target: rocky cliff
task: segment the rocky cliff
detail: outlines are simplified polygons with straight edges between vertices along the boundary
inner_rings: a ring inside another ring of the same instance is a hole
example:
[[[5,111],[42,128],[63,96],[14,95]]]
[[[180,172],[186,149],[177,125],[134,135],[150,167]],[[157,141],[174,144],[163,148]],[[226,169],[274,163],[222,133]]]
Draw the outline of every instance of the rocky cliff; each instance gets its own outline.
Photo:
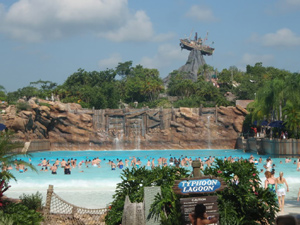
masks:
[[[15,132],[16,139],[26,142],[44,141],[48,142],[51,150],[60,150],[71,149],[75,150],[92,149],[98,150],[109,149],[205,149],[209,148],[214,149],[230,149],[234,148],[238,133],[242,131],[242,125],[245,116],[248,112],[239,106],[235,107],[219,107],[207,109],[192,109],[188,108],[170,109],[116,110],[83,110],[79,104],[71,103],[66,104],[59,102],[54,102],[42,100],[34,101],[30,99],[28,103],[30,107],[26,110],[18,110],[16,106],[12,105],[5,108],[5,113],[1,113],[2,121],[7,127]]]
[[[190,79],[196,82],[198,77],[197,76],[199,68],[205,64],[205,61],[203,56],[199,50],[194,50],[190,51],[187,62],[177,70],[180,72],[184,72],[185,76],[186,79]],[[164,81],[164,85],[167,86],[171,78],[169,74],[163,81]]]

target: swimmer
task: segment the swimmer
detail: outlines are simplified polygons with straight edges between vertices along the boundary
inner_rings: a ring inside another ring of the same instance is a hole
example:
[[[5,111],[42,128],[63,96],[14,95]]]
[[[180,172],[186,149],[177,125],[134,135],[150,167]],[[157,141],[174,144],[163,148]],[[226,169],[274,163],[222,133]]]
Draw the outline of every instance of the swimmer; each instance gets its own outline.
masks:
[[[49,169],[52,171],[51,174],[56,175],[57,173],[57,165],[54,163],[52,167]]]
[[[111,170],[115,170],[116,169],[116,165],[112,160],[111,162]]]

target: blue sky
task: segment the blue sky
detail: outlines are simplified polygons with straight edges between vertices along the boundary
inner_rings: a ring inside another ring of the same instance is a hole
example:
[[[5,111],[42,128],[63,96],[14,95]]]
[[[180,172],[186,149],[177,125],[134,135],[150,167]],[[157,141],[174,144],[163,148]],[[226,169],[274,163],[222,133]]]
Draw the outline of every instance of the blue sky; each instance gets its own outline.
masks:
[[[204,37],[209,32],[207,44],[216,48],[213,56],[205,56],[206,62],[220,71],[231,66],[235,66],[244,71],[247,64],[253,65],[257,62],[262,62],[264,66],[270,66],[295,72],[300,72],[299,62],[300,56],[300,0],[274,0],[264,1],[258,0],[246,1],[234,0],[230,1],[218,0],[211,1],[191,0],[153,0],[149,1],[133,0],[0,0],[0,84],[4,86],[7,91],[13,91],[26,86],[32,81],[47,80],[61,84],[72,74],[81,68],[87,71],[101,71],[110,68],[114,69],[119,63],[132,60],[134,66],[140,64],[145,67],[158,69],[162,78],[166,77],[169,73],[185,64],[189,53],[186,49],[181,51],[179,44],[179,39],[189,36],[191,32],[198,32],[198,36]]]

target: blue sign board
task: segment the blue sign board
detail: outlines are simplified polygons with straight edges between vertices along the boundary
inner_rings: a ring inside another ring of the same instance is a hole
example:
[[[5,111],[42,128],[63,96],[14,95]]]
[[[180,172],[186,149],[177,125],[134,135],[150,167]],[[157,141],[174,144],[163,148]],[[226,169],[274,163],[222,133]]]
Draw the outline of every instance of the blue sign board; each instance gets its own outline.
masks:
[[[178,184],[178,188],[180,188],[181,192],[181,193],[185,194],[196,193],[203,193],[214,192],[219,188],[221,187],[221,183],[219,180],[215,179],[200,179],[198,180],[186,180],[182,181]]]

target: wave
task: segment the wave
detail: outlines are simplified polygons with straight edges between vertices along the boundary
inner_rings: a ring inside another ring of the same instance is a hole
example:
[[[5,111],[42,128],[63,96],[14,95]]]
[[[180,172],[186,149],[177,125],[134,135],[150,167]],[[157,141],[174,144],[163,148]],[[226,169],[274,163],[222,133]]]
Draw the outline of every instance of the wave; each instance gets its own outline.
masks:
[[[65,181],[60,180],[56,179],[53,179],[49,180],[38,180],[32,181],[20,180],[17,182],[10,182],[11,187],[9,190],[15,191],[22,190],[28,190],[32,189],[37,190],[37,189],[41,190],[45,190],[47,189],[49,185],[53,185],[55,189],[75,191],[82,190],[90,190],[88,191],[97,190],[104,190],[102,191],[111,190],[115,190],[118,181],[106,180],[105,179],[101,180],[83,180],[73,179]]]

